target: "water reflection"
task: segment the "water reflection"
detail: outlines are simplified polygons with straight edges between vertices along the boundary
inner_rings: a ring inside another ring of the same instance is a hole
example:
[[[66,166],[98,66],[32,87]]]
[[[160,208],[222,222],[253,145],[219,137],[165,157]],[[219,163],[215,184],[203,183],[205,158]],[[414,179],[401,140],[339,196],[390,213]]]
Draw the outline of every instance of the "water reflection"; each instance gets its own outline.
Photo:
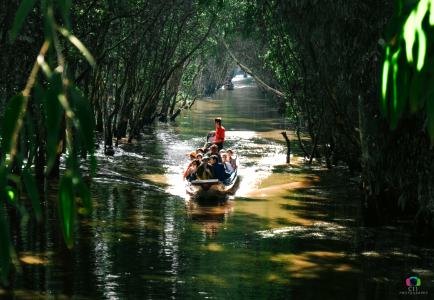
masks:
[[[105,157],[100,152],[97,176],[90,182],[95,208],[89,217],[78,215],[74,250],[68,250],[64,244],[56,205],[57,181],[46,181],[42,207],[45,219],[39,225],[34,217],[24,220],[12,208],[8,211],[11,222],[11,234],[22,269],[22,273],[12,271],[9,287],[0,287],[0,299],[287,299],[397,299],[399,291],[406,289],[405,279],[411,276],[421,277],[423,291],[434,292],[434,249],[432,245],[414,245],[408,237],[408,220],[402,219],[385,228],[365,228],[361,219],[359,193],[355,180],[349,181],[347,170],[339,166],[329,171],[316,162],[311,166],[305,164],[296,143],[292,145],[293,155],[290,165],[285,164],[285,145],[280,134],[285,125],[278,119],[276,104],[266,99],[250,78],[234,78],[234,91],[221,91],[211,98],[197,101],[192,110],[183,111],[176,122],[145,129],[143,136],[131,144],[121,143],[114,157]],[[232,148],[240,160],[239,183],[233,195],[204,201],[190,197],[186,192],[181,177],[188,162],[184,154],[202,144],[204,135],[213,128],[213,118],[220,115],[227,132],[226,149]]]

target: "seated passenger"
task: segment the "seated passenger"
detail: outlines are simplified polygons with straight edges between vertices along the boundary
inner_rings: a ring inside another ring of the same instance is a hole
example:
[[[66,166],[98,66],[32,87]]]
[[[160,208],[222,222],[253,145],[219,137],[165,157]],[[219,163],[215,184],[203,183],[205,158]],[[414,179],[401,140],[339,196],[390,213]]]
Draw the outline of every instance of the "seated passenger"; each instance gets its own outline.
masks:
[[[202,153],[198,153],[196,156],[196,157],[199,162],[199,166],[202,161],[202,157],[203,157]]]
[[[227,160],[233,168],[234,170],[237,169],[238,165],[237,163],[237,159],[236,158],[232,158],[232,155],[233,153],[231,149],[228,149],[227,152]]]
[[[221,156],[222,156],[223,153],[227,153],[226,152],[224,149],[220,149],[222,150],[218,151]]]
[[[209,162],[210,159],[208,155],[207,155],[202,158],[202,163],[199,167],[196,172],[196,177],[197,175],[198,180],[202,180],[213,179],[215,178],[214,168],[213,167]]]
[[[204,154],[204,150],[202,148],[198,148],[196,151],[197,154],[201,153],[203,155]]]
[[[219,163],[223,162],[222,161],[221,158],[221,156],[218,152],[218,147],[215,143],[214,145],[212,145],[210,149],[211,151],[211,152],[210,156],[215,155],[216,155]]]
[[[222,156],[222,163],[224,166],[226,170],[229,174],[232,174],[234,171],[234,169],[229,162],[227,158],[227,154],[225,153],[223,153]]]
[[[224,166],[222,164],[218,163],[218,158],[216,155],[212,155],[210,159],[210,163],[214,169],[215,174],[215,178],[220,179],[218,180],[223,181],[230,177],[230,173],[229,175],[225,170]]]
[[[184,181],[187,175],[187,173],[191,166],[192,162],[192,161],[196,159],[196,152],[194,151],[189,154],[185,154],[190,156],[190,160],[191,160],[188,166],[186,171],[183,176],[183,179]]]
[[[188,181],[192,181],[197,180],[197,176],[196,173],[199,165],[199,161],[197,160],[193,160],[191,164],[191,169],[190,167],[187,171],[187,175],[186,178]]]

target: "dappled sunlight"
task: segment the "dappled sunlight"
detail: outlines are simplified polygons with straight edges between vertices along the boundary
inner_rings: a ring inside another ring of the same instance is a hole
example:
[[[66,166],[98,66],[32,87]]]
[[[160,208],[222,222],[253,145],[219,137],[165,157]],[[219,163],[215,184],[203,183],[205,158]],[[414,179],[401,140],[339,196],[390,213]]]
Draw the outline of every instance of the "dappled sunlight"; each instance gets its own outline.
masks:
[[[282,134],[280,133],[284,131],[286,132],[288,137],[291,141],[291,147],[299,147],[298,141],[297,139],[296,132],[292,130],[288,130],[276,129],[278,130],[273,130],[262,132],[258,132],[255,134],[259,137],[271,140],[280,141],[278,142],[283,142],[284,140]],[[305,133],[300,133],[301,137],[302,142],[310,142],[311,140],[308,134],[309,133],[303,132]]]
[[[238,211],[258,216],[260,218],[266,218],[268,221],[263,229],[272,228],[278,228],[284,225],[298,225],[309,226],[322,221],[321,220],[327,213],[319,209],[313,209],[302,200],[289,200],[275,194],[272,196],[265,194],[258,194],[254,197],[242,197],[237,199],[235,209]],[[300,199],[308,200],[309,196],[305,197],[299,196]]]
[[[250,140],[256,137],[257,136],[257,132],[251,131],[227,131],[225,135],[226,135],[226,139],[241,139]]]
[[[225,278],[220,277],[222,276],[210,275],[204,275],[200,274],[195,278],[197,281],[198,282],[202,282],[206,283],[207,282],[217,285],[221,287],[229,287],[230,285]]]
[[[355,272],[359,272],[359,269],[351,265],[351,260],[341,253],[327,252],[304,252],[300,254],[280,254],[272,256],[271,260],[278,263],[295,278],[304,278],[309,279],[331,277],[340,273]]]
[[[316,177],[317,178],[307,179],[303,181],[300,181],[289,183],[278,185],[266,188],[254,190],[247,193],[246,194],[245,196],[249,196],[258,195],[261,197],[273,197],[287,193],[290,190],[309,187],[310,186],[312,186],[317,183],[320,182],[320,179]]]
[[[42,260],[36,257],[28,256],[23,257],[19,258],[19,260],[27,264],[42,264],[46,263]]]
[[[167,185],[172,183],[175,179],[179,179],[180,178],[175,178],[175,176],[173,176],[162,174],[140,174],[142,175],[137,175],[138,178],[148,180],[154,183]]]
[[[210,243],[207,248],[211,251],[222,251],[224,250],[222,246],[219,245],[214,243]]]

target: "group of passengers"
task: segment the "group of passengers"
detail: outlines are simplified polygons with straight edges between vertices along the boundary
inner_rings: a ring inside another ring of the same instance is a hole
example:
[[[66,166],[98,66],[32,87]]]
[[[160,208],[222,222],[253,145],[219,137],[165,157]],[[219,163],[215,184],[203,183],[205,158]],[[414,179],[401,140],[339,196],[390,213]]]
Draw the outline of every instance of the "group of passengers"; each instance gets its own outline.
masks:
[[[215,121],[216,131],[211,132],[210,134],[215,134],[215,140],[210,142],[212,144],[209,154],[205,154],[204,149],[200,148],[194,151],[189,154],[191,161],[184,175],[183,180],[187,179],[189,181],[197,180],[218,179],[221,181],[227,180],[238,167],[236,158],[232,157],[233,153],[231,149],[226,151],[222,149],[225,137],[225,129],[221,125],[221,118],[216,118]]]

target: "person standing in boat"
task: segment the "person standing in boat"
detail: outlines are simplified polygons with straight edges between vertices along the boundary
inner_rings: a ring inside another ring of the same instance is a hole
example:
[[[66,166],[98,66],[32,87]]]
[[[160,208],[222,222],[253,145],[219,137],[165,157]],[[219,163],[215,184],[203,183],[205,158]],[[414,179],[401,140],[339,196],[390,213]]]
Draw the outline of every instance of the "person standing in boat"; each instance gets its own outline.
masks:
[[[229,75],[228,78],[227,84],[231,85],[232,83],[232,76]]]
[[[221,118],[215,118],[215,122],[216,130],[209,133],[208,136],[213,134],[217,135],[215,137],[215,141],[211,142],[213,144],[217,145],[218,149],[217,153],[218,152],[223,148],[223,146],[225,139],[225,128],[221,126]]]

